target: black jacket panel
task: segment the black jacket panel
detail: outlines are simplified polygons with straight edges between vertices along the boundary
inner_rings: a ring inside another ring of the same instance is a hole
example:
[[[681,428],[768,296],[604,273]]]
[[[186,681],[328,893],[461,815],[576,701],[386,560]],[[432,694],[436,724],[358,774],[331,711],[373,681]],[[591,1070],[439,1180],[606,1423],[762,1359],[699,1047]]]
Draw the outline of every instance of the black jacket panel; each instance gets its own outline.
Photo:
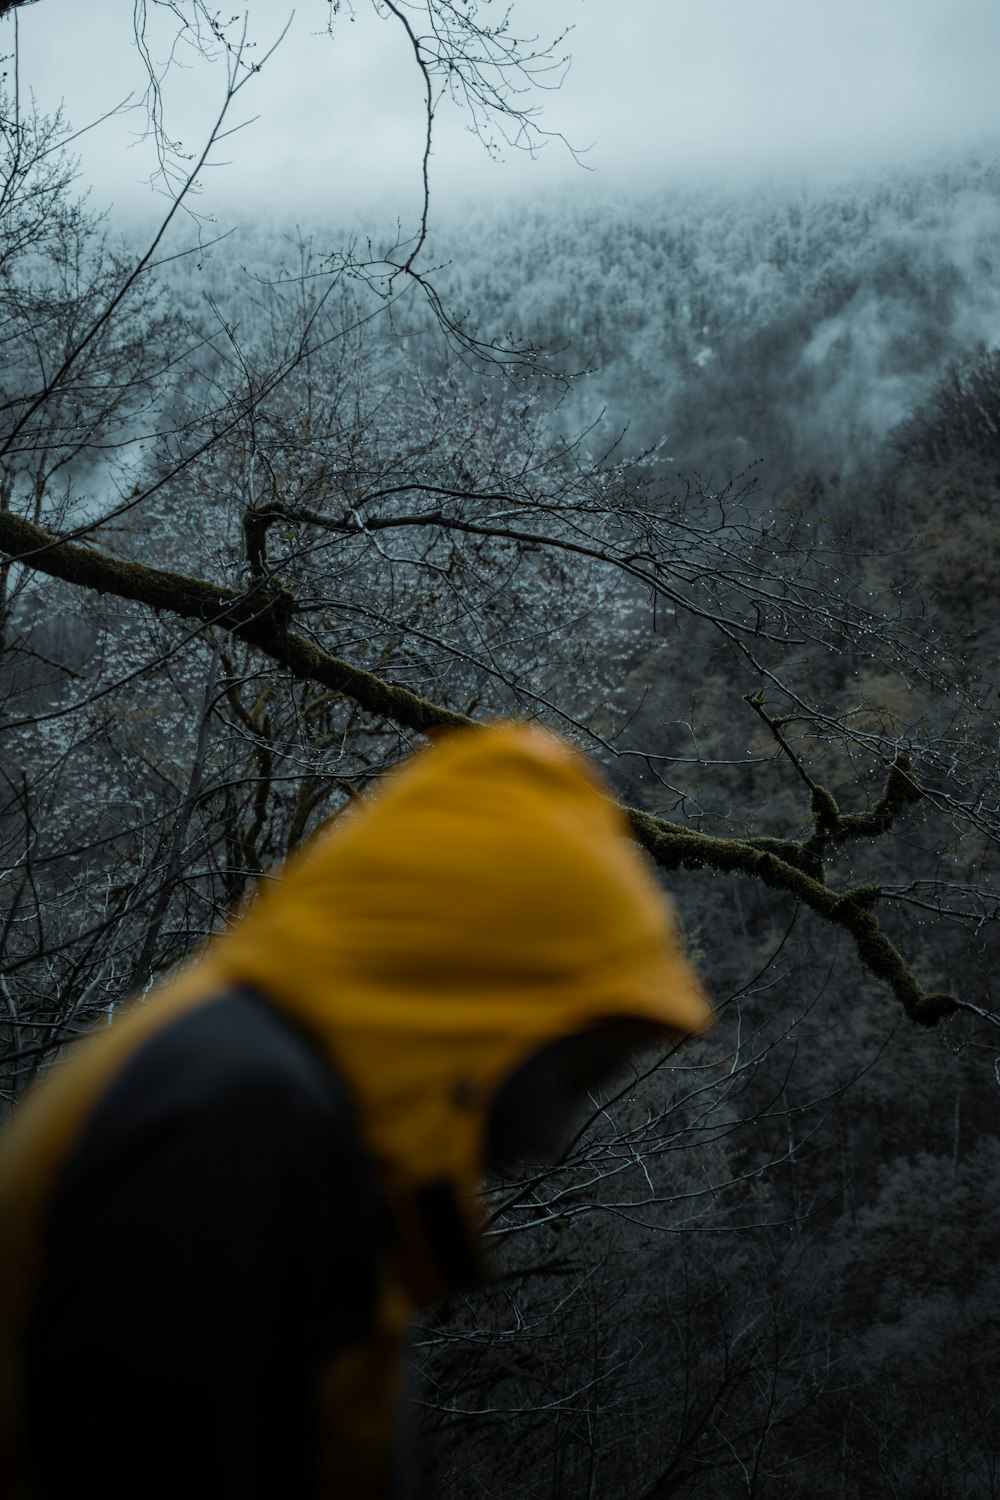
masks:
[[[313,1046],[262,998],[239,990],[178,1019],[140,1049],[102,1097],[59,1181],[46,1217],[42,1274],[29,1331],[25,1387],[32,1494],[47,1500],[92,1493],[106,1500],[297,1498],[311,1493],[315,1376],[331,1355],[372,1329],[381,1226],[368,1163],[359,1143],[345,1090]]]

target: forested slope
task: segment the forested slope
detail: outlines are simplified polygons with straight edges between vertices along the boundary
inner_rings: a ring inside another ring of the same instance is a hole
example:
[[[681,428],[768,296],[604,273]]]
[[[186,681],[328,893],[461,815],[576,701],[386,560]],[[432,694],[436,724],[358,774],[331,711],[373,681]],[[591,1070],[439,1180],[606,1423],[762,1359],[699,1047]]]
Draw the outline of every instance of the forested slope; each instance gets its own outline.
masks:
[[[718,481],[760,456],[770,483],[812,467],[839,475],[870,459],[879,440],[923,398],[945,362],[979,345],[1000,342],[1000,166],[991,152],[931,166],[797,186],[762,184],[726,193],[685,188],[643,197],[509,207],[441,229],[434,250],[453,264],[452,285],[458,303],[489,329],[516,329],[566,351],[565,364],[595,371],[576,388],[567,416],[582,423],[606,407],[604,434],[628,424],[631,447],[663,439],[679,466],[708,468]]]
[[[839,478],[872,461],[883,438],[925,398],[947,362],[1000,341],[1000,164],[985,150],[956,159],[814,183],[766,183],[727,191],[688,187],[602,200],[568,195],[543,203],[475,205],[434,222],[430,256],[450,305],[488,338],[511,331],[553,351],[552,368],[585,372],[559,410],[567,433],[599,421],[594,444],[628,427],[627,451],[662,441],[676,466],[707,471],[719,482],[760,458],[768,484],[782,484],[811,468]],[[193,308],[204,290],[247,315],[245,268],[265,279],[307,270],[296,241],[301,234],[312,251],[311,274],[346,237],[340,225],[323,222],[293,226],[258,220],[191,261],[167,269],[174,295]],[[399,230],[373,221],[352,238],[356,260],[395,242]],[[404,302],[397,313],[402,331],[426,325]]]

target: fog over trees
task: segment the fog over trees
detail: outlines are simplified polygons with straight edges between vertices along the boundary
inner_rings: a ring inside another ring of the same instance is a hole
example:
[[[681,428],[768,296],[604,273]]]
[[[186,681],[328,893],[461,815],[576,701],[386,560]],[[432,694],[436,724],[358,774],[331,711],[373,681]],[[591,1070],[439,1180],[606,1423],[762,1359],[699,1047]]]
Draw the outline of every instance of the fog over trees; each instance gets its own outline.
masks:
[[[0,104],[0,721],[4,1086],[8,1102],[79,1033],[158,979],[251,896],[256,881],[435,728],[510,714],[540,719],[599,759],[674,899],[720,1015],[713,1033],[666,1056],[652,1055],[590,1103],[563,1161],[484,1185],[496,1281],[423,1316],[413,1332],[413,1391],[434,1487],[442,1496],[955,1497],[1000,1495],[997,1405],[1000,1304],[1000,1012],[996,1007],[998,777],[996,564],[1000,491],[1000,160],[985,149],[926,166],[762,194],[681,189],[587,207],[566,200],[437,220],[432,192],[415,233],[390,225],[266,222],[232,235],[184,211],[198,164],[162,158],[177,208],[154,241],[96,210],[74,176],[70,124],[12,91]],[[503,81],[518,44],[483,12],[430,0],[384,8],[412,31],[420,76],[462,89],[481,127],[532,128]],[[176,7],[237,88],[252,80],[236,29],[188,0]]]

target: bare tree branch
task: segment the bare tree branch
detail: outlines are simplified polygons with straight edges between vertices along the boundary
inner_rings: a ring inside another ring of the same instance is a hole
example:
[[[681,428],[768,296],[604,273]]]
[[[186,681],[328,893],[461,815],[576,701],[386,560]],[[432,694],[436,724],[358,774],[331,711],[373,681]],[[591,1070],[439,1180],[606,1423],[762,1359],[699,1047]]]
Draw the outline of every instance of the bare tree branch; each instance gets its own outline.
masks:
[[[33,524],[9,514],[0,514],[0,547],[9,560],[101,594],[109,594],[223,629],[267,655],[298,678],[309,678],[351,698],[360,708],[423,734],[435,728],[471,726],[474,720],[329,654],[290,627],[297,608],[295,598],[271,576],[244,592],[58,540]],[[932,1025],[955,1008],[955,996],[929,992],[919,983],[872,913],[882,891],[869,885],[837,892],[825,884],[817,840],[869,837],[887,830],[896,816],[920,793],[901,765],[892,766],[879,805],[866,817],[844,818],[829,792],[813,787],[816,833],[801,843],[757,838],[725,839],[693,831],[636,808],[625,809],[638,840],[663,869],[708,869],[747,876],[796,897],[822,918],[849,931],[863,965],[891,989],[913,1020]]]

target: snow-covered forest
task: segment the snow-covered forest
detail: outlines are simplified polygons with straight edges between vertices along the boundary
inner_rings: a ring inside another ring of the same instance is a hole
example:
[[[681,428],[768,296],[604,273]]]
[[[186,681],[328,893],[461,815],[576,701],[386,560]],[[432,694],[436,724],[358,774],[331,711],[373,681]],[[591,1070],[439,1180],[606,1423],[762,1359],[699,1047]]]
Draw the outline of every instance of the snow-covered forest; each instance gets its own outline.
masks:
[[[997,558],[1000,492],[1000,156],[984,149],[920,167],[764,192],[675,190],[582,206],[569,198],[435,220],[415,267],[385,226],[266,221],[223,238],[181,219],[153,252],[80,199],[58,121],[14,116],[6,101],[0,205],[0,324],[3,346],[0,482],[4,1080],[9,1102],[66,1042],[169,971],[320,823],[370,786],[433,725],[520,714],[556,727],[600,760],[673,897],[719,1013],[713,1033],[642,1065],[591,1101],[569,1154],[554,1168],[484,1185],[496,1282],[423,1315],[413,1333],[413,1390],[436,1494],[458,1496],[957,1498],[1000,1495],[1000,1046],[997,1042]]]
[[[501,215],[439,234],[441,258],[452,258],[454,296],[492,329],[517,328],[559,349],[573,369],[595,368],[579,387],[569,412],[580,423],[605,408],[604,434],[628,425],[633,446],[665,440],[677,463],[728,474],[763,456],[770,485],[811,468],[838,477],[874,460],[881,440],[925,398],[947,362],[1000,340],[1000,182],[995,154],[975,151],[959,159],[817,182],[730,190],[686,188],[583,208],[570,202],[505,212],[503,262],[493,259]]]
[[[550,351],[554,367],[579,375],[559,420],[565,433],[593,424],[604,441],[627,428],[629,452],[663,441],[674,464],[727,476],[762,458],[769,486],[810,470],[838,480],[877,463],[884,440],[925,401],[948,363],[1000,342],[1000,173],[995,155],[980,149],[958,157],[816,182],[729,190],[688,186],[641,197],[627,194],[595,204],[571,195],[530,205],[501,205],[434,222],[429,254],[450,304],[490,337],[512,330]],[[243,228],[196,263],[179,262],[171,279],[173,292],[194,316],[204,291],[239,304],[246,292],[241,267],[266,276],[298,270],[300,237],[307,240],[317,261],[350,233],[350,225],[269,223]],[[392,231],[373,221],[365,232],[391,245]]]

